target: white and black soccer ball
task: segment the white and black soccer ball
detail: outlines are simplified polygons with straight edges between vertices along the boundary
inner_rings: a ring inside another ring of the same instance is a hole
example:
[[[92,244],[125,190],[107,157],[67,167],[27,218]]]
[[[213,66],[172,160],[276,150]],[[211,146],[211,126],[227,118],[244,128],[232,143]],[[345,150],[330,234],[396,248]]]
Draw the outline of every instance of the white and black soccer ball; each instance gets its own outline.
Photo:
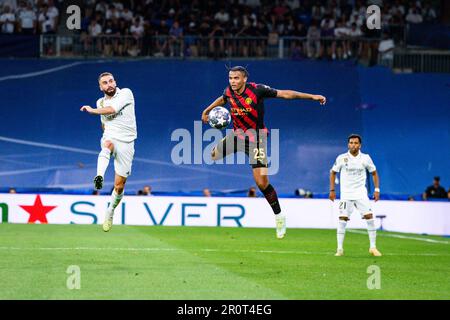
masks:
[[[217,129],[221,129],[225,128],[230,124],[231,120],[231,116],[229,112],[226,108],[222,107],[216,107],[210,111],[209,116],[209,122],[210,126]]]

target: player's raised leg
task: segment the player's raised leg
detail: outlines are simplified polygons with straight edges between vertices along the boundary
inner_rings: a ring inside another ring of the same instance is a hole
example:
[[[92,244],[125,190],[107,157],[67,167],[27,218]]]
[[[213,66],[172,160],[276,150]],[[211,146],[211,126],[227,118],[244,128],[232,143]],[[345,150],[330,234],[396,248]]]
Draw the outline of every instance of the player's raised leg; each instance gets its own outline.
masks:
[[[102,149],[99,154],[98,156],[97,167],[97,173],[95,178],[94,179],[94,185],[95,189],[99,190],[102,189],[103,185],[104,177],[106,171],[109,164],[110,158],[111,155],[114,150],[114,146],[112,142],[109,140],[105,140],[102,144]]]
[[[370,244],[369,253],[373,256],[382,256],[382,255],[378,250],[376,247],[376,232],[375,221],[372,213],[368,213],[364,215],[364,219],[365,219],[367,223],[367,227],[369,238]]]
[[[276,224],[276,228],[277,238],[281,239],[285,237],[286,231],[286,217],[285,213],[281,211],[280,205],[276,191],[273,186],[269,182],[268,175],[268,168],[262,167],[264,168],[254,168],[253,173],[254,179],[258,187],[264,195],[266,199],[270,205],[275,215]]]
[[[115,175],[114,188],[111,197],[110,203],[108,207],[105,215],[105,219],[103,225],[103,229],[106,233],[107,232],[112,228],[114,212],[115,209],[123,198],[125,184],[127,178],[121,176],[116,173]]]

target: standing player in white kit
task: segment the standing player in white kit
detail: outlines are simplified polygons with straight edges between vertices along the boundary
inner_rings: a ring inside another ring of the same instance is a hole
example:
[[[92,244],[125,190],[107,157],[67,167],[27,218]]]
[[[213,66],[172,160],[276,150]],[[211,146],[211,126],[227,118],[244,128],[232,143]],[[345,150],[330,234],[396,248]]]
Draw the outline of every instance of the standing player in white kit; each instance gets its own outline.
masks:
[[[336,256],[344,256],[343,244],[345,235],[345,228],[352,212],[356,209],[367,222],[367,227],[370,243],[369,253],[374,256],[382,256],[376,247],[376,233],[375,222],[367,192],[366,186],[366,169],[372,175],[374,184],[374,200],[378,201],[380,196],[379,179],[375,166],[370,156],[361,152],[360,151],[362,139],[359,135],[353,134],[348,137],[348,152],[338,156],[330,172],[330,188],[329,199],[333,201],[336,199],[335,184],[336,174],[340,171],[340,183],[341,193],[339,205],[339,222],[337,230],[337,249]]]
[[[115,181],[110,204],[106,211],[103,229],[106,232],[111,229],[113,221],[114,210],[120,202],[123,196],[126,181],[131,172],[132,163],[134,155],[134,142],[137,137],[137,131],[135,113],[135,104],[133,94],[129,88],[118,89],[112,73],[106,72],[100,75],[98,79],[100,90],[104,93],[104,97],[97,100],[96,110],[88,105],[83,106],[80,110],[96,115],[100,115],[102,124],[103,134],[101,141],[101,152],[99,153],[97,165],[97,175],[94,179],[94,185],[97,190],[103,188],[104,175],[109,164],[110,156],[114,155]]]

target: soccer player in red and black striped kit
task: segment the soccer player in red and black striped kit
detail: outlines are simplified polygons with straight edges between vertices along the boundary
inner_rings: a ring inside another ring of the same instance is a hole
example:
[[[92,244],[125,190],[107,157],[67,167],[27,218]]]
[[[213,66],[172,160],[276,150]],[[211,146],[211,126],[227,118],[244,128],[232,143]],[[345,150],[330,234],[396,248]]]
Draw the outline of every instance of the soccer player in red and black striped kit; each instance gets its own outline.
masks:
[[[262,84],[247,83],[248,75],[246,68],[239,66],[235,66],[229,70],[229,85],[224,91],[223,95],[219,97],[202,112],[202,121],[208,123],[208,114],[214,108],[229,103],[234,128],[232,133],[223,138],[219,143],[212,151],[212,159],[216,160],[238,151],[244,151],[249,158],[253,169],[253,176],[256,183],[270,205],[275,215],[276,223],[277,238],[281,239],[284,238],[286,231],[286,216],[281,210],[277,194],[273,186],[269,182],[268,176],[267,147],[267,135],[268,131],[264,124],[264,98],[307,99],[317,101],[323,106],[326,102],[326,98],[321,95],[316,95],[289,90],[280,90],[274,89]]]

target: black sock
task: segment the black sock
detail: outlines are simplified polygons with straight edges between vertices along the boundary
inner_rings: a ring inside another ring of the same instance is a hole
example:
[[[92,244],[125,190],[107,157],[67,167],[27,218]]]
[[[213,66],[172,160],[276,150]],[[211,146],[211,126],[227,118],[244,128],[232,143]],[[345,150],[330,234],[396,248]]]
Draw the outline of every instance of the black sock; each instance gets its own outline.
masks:
[[[281,211],[280,205],[279,203],[277,194],[275,190],[271,184],[269,184],[266,189],[260,191],[264,194],[264,195],[266,199],[272,208],[272,209],[275,214],[279,214]]]

